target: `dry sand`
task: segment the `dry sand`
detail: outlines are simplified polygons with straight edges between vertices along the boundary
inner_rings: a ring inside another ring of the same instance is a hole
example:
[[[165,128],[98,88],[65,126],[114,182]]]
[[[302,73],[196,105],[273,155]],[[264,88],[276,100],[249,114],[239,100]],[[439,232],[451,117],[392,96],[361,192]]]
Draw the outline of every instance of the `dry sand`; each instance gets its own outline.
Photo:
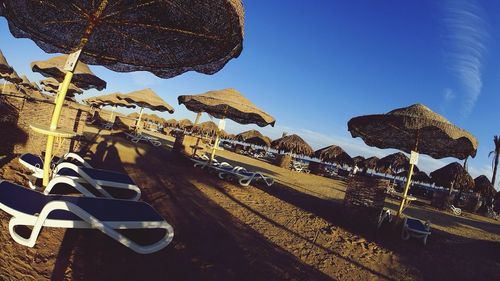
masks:
[[[44,229],[34,248],[28,248],[14,243],[8,232],[9,215],[0,211],[0,280],[289,280],[500,280],[500,223],[489,219],[468,213],[460,217],[427,207],[412,206],[406,211],[408,215],[432,220],[433,232],[426,247],[415,241],[400,241],[397,230],[388,228],[375,235],[372,229],[351,227],[343,218],[341,205],[345,188],[345,182],[285,170],[261,161],[225,151],[219,152],[219,158],[270,174],[276,178],[276,184],[271,187],[263,186],[242,187],[222,180],[201,170],[193,168],[191,162],[170,153],[171,139],[161,149],[144,144],[135,145],[120,136],[106,136],[91,146],[86,156],[96,166],[126,171],[143,190],[143,200],[154,206],[175,228],[175,238],[171,245],[159,252],[148,255],[136,254],[95,230],[82,230]],[[27,178],[15,158],[1,168],[1,177],[25,184]],[[387,206],[395,208],[396,201],[388,199]]]

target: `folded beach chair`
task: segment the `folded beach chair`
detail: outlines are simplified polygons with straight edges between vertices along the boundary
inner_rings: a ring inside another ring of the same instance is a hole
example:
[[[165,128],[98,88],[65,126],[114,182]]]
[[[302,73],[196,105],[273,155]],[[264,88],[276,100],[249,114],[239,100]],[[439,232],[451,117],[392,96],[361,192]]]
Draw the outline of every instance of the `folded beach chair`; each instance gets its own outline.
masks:
[[[404,218],[402,231],[401,236],[402,240],[407,240],[411,237],[422,239],[423,244],[426,245],[427,239],[430,234],[431,234],[430,229],[430,223],[428,222],[424,223],[421,221],[417,219],[408,218]]]
[[[461,209],[454,206],[455,205],[450,205],[450,210],[451,208],[452,213],[458,216],[462,215],[461,214]]]
[[[72,163],[64,162],[59,164],[54,168],[51,183],[55,178],[64,177],[64,179],[58,179],[73,186],[72,183],[89,184],[102,196],[108,198],[115,198],[106,189],[118,189],[131,191],[133,196],[125,199],[132,200],[138,200],[141,195],[141,190],[127,174],[106,170],[78,166]],[[84,188],[81,184],[79,187]],[[83,191],[82,194],[86,194]]]
[[[37,178],[43,178],[43,161],[42,157],[34,154],[26,153],[20,156],[19,161],[22,165],[34,172],[33,176]],[[64,162],[71,162],[77,164],[78,166],[82,166],[91,168],[93,167],[79,155],[71,152],[66,154],[61,158],[54,156],[52,159],[51,167],[54,168],[58,164]]]
[[[174,234],[173,229],[149,204],[142,202],[112,199],[79,197],[55,195],[46,195],[6,181],[0,181],[0,208],[12,216],[9,225],[9,231],[13,239],[18,243],[32,248],[36,242],[42,227],[77,228],[86,228],[97,229],[123,245],[138,253],[145,254],[156,252],[168,245],[172,241]],[[116,230],[141,229],[145,231],[152,229],[164,229],[166,234],[151,245],[140,245]],[[25,238],[16,231],[17,226],[33,227],[29,238]]]
[[[239,184],[242,186],[248,186],[253,180],[260,181],[264,182],[267,186],[271,186],[274,182],[274,179],[271,177],[258,172],[252,172],[247,170],[243,167],[215,167],[215,169],[219,171],[219,177],[222,179],[229,177],[233,177],[237,179]]]

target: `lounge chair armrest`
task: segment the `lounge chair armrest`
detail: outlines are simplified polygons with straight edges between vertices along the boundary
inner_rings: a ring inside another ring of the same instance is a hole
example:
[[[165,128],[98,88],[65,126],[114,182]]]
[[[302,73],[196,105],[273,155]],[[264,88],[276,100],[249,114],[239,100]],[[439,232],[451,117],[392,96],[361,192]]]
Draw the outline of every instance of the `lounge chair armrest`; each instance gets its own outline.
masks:
[[[85,161],[81,156],[77,154],[72,152],[69,152],[65,154],[63,158],[66,159],[73,159],[77,161],[83,165],[84,166],[88,168],[92,168],[92,166]]]

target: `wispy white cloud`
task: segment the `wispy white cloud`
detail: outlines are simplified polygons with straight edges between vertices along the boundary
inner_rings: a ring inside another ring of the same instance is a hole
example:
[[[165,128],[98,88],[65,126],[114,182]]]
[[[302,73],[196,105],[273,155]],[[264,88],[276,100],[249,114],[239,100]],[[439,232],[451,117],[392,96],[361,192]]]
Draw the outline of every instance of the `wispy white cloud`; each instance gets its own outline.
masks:
[[[440,111],[444,113],[450,104],[455,100],[456,96],[455,92],[451,89],[449,88],[445,88],[443,91],[442,97],[442,101],[440,105]]]
[[[445,5],[443,20],[446,32],[444,37],[446,41],[446,55],[448,67],[457,78],[463,86],[464,98],[462,102],[463,110],[463,116],[468,116],[473,109],[482,89],[482,72],[483,63],[487,50],[487,43],[489,36],[488,25],[485,19],[485,13],[483,9],[476,0],[448,0]]]

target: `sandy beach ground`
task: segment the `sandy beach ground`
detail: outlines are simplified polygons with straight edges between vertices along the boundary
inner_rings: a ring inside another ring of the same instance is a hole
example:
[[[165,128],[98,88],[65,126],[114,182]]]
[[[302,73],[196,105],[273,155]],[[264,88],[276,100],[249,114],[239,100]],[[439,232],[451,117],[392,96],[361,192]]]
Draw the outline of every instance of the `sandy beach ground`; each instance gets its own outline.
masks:
[[[189,160],[171,153],[172,138],[165,137],[163,146],[158,148],[145,144],[133,144],[118,133],[106,134],[89,127],[86,134],[91,140],[83,154],[94,166],[127,172],[142,189],[142,200],[152,205],[175,229],[174,241],[163,250],[149,255],[138,255],[96,230],[71,230],[44,228],[34,248],[28,248],[15,243],[10,237],[8,230],[9,215],[0,211],[0,280],[500,280],[500,222],[466,212],[460,217],[425,206],[413,205],[406,210],[407,215],[431,220],[433,231],[426,247],[416,240],[402,241],[396,229],[386,228],[377,233],[369,227],[355,227],[342,216],[342,203],[346,182],[281,169],[268,163],[226,151],[218,151],[218,159],[261,171],[274,177],[277,181],[273,186],[255,185],[244,187],[220,179],[206,171],[194,168]],[[0,167],[0,177],[26,185],[26,171],[14,159]],[[387,198],[386,205],[395,210],[397,202]],[[144,234],[130,233],[140,238]]]

